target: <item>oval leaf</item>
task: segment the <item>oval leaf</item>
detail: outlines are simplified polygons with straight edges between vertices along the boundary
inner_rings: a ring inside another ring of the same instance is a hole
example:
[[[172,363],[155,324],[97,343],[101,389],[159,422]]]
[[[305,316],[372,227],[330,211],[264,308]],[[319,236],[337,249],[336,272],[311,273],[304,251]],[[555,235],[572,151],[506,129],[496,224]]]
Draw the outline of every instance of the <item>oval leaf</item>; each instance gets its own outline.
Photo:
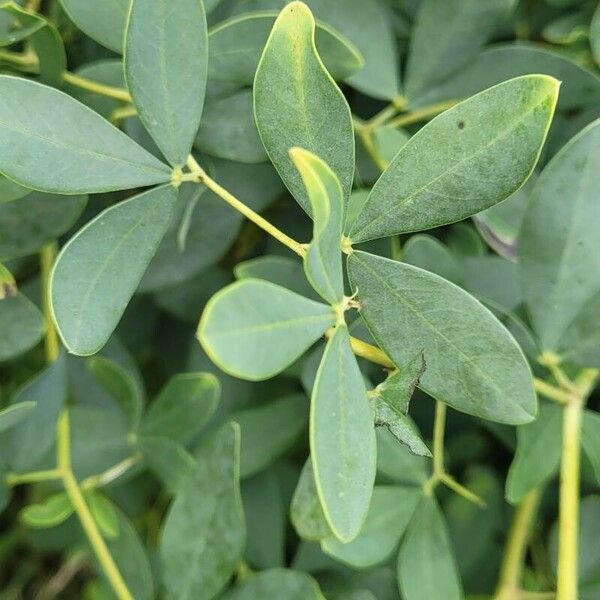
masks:
[[[430,395],[463,412],[502,423],[521,424],[532,420],[536,412],[536,401],[531,372],[522,351],[503,325],[478,301],[460,288],[436,275],[412,266],[361,252],[354,252],[348,259],[349,277],[362,305],[361,313],[374,337],[396,365],[401,366],[422,350],[428,367],[420,379],[420,387]]]
[[[3,100],[0,106],[0,171],[20,184],[42,191],[67,194],[93,193],[147,186],[170,181],[171,169],[153,156],[95,112],[59,90],[25,79],[2,75],[0,79],[0,95]]]
[[[222,600],[248,600],[274,598],[281,598],[287,600],[325,600],[317,582],[307,573],[285,569],[270,569],[252,575],[240,583],[224,596]]]
[[[34,528],[49,528],[54,527],[66,521],[74,510],[72,505],[66,493],[62,492],[46,498],[43,502],[37,504],[33,504],[26,507],[20,512],[20,519],[26,526]]]
[[[72,352],[79,355],[91,355],[101,349],[114,330],[161,240],[169,224],[177,194],[174,188],[165,186],[151,190],[111,207],[100,214],[67,243],[60,253],[51,276],[51,301],[53,314],[65,346]]]
[[[310,213],[310,204],[299,174],[287,153],[293,147],[301,147],[313,152],[325,160],[339,178],[346,199],[350,195],[354,174],[354,138],[350,110],[343,95],[322,63],[315,46],[315,21],[309,9],[302,2],[292,2],[283,9],[273,27],[257,69],[254,85],[254,107],[257,126],[263,143],[268,154],[291,193],[305,210]]]
[[[326,519],[333,533],[341,542],[349,542],[357,536],[366,518],[372,493],[376,467],[376,443],[372,412],[368,400],[363,378],[351,349],[348,330],[345,325],[339,325],[328,342],[316,376],[311,399],[310,428],[310,440],[311,456],[317,490]]]
[[[222,289],[207,303],[198,328],[197,336],[205,351],[222,370],[237,377],[252,380],[267,379],[282,371],[293,362],[335,323],[336,318],[332,309],[326,305],[307,299],[279,286],[262,280],[244,279]]]
[[[140,118],[167,160],[174,166],[180,167],[185,164],[200,123],[207,79],[208,37],[205,12],[202,0],[133,0],[126,33],[125,54],[125,73],[127,84]]]
[[[0,362],[11,359],[25,352],[37,344],[44,334],[45,328],[43,317],[38,308],[23,294],[18,293],[2,300],[0,307],[0,330],[2,334],[0,338]]]
[[[547,134],[557,100],[559,83],[550,76],[534,75],[512,79],[471,97],[433,119],[405,144],[376,183],[362,211],[351,229],[350,236],[355,243],[400,233],[422,230],[461,220],[501,201],[517,190],[530,175],[537,161]]]

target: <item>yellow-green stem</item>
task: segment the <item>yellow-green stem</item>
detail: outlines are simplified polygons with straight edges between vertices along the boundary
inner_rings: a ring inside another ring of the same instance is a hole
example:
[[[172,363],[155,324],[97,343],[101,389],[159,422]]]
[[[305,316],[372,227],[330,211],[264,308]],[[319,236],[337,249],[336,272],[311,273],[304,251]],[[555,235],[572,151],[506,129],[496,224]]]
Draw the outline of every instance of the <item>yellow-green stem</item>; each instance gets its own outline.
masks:
[[[567,404],[570,400],[570,394],[567,392],[550,384],[539,378],[534,378],[534,387],[537,393],[549,399],[561,404]]]
[[[521,600],[521,582],[527,545],[541,496],[541,488],[533,488],[523,499],[515,511],[508,537],[495,596],[495,600]]]
[[[399,116],[388,122],[388,126],[401,127],[429,119],[441,113],[450,108],[459,102],[459,100],[448,100],[427,106],[417,110]]]
[[[24,473],[9,473],[6,477],[6,483],[10,486],[32,483],[57,480],[61,479],[62,474],[59,469],[49,469],[51,470],[35,471]]]
[[[96,82],[67,71],[65,71],[63,78],[65,82],[80,88],[94,93],[125,102],[131,102],[132,100],[131,96],[128,91],[122,88],[107,85]]]
[[[433,475],[438,479],[444,474],[444,443],[446,416],[446,405],[442,402],[436,399],[433,438]]]
[[[69,413],[66,408],[60,415],[57,430],[57,460],[63,483],[68,496],[87,536],[89,542],[114,592],[119,600],[134,600],[96,524],[76,479],[72,471],[70,455],[70,430]]]
[[[45,350],[47,362],[51,363],[58,359],[60,346],[58,336],[51,313],[50,304],[50,291],[49,286],[50,274],[58,252],[58,244],[54,241],[45,245],[40,252],[40,262],[41,280],[43,285],[42,290],[42,297],[43,311],[45,326]]]
[[[204,185],[259,227],[297,254],[302,257],[306,254],[306,249],[304,245],[292,239],[273,225],[234,196],[210,177],[200,166],[191,155],[187,160],[187,165],[191,172],[197,176],[199,182]]]

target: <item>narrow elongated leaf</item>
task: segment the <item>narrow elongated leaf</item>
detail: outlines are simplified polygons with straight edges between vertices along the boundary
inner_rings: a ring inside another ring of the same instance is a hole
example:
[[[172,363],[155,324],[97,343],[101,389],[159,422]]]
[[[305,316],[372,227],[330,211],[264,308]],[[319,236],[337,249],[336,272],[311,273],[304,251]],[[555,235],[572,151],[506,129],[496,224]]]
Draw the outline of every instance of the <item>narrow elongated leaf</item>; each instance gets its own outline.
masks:
[[[362,305],[361,313],[374,337],[395,363],[400,366],[422,350],[428,368],[420,379],[420,387],[429,394],[463,412],[502,423],[519,424],[531,421],[536,413],[536,397],[534,393],[531,371],[520,348],[502,324],[474,298],[453,284],[431,273],[409,265],[355,251],[348,259],[349,277]]]
[[[600,415],[596,412],[589,410],[585,410],[583,419],[581,437],[582,447],[594,470],[598,482],[600,485]]]
[[[171,169],[157,159],[93,111],[62,92],[29,80],[3,75],[0,78],[0,95],[3,100],[0,106],[0,171],[20,184],[42,191],[66,194],[92,193],[146,186],[170,181]]]
[[[0,411],[0,432],[13,428],[26,418],[36,405],[35,401],[29,400],[31,401],[23,401],[12,405]]]
[[[326,519],[318,496],[311,459],[310,458],[305,462],[292,498],[290,510],[290,518],[298,535],[303,539],[311,541],[318,541],[331,535],[331,530]]]
[[[252,85],[259,60],[277,16],[276,12],[256,12],[252,11],[224,21],[209,31],[209,78],[215,81],[234,82],[238,85]],[[361,55],[351,42],[326,23],[317,23],[315,34],[316,46],[326,68],[336,80],[342,80],[363,68],[364,61]]]
[[[60,411],[67,399],[67,373],[65,356],[61,355],[58,359],[20,389],[15,396],[13,401],[15,405],[24,402],[35,402],[35,406],[28,414],[11,432],[11,450],[8,456],[10,467],[17,472],[23,472],[35,469],[55,442],[56,430],[56,425]]]
[[[94,354],[104,345],[114,330],[162,238],[169,224],[176,198],[176,191],[170,186],[153,189],[107,209],[93,220],[68,242],[59,255],[51,277],[51,296],[52,310],[61,336],[67,348],[75,354],[84,355]]]
[[[343,192],[339,181],[335,174],[324,161],[312,153],[299,148],[290,149],[290,155],[303,180],[311,206],[313,219],[313,238],[304,260],[305,273],[315,290],[329,303],[338,304],[343,300],[344,294],[341,247],[342,230],[344,214],[344,203]]]
[[[288,600],[325,600],[317,582],[307,573],[285,569],[270,569],[252,575],[239,584],[224,596],[222,600],[254,600],[270,598],[284,598]]]
[[[244,478],[253,475],[267,467],[291,447],[305,428],[308,420],[308,402],[306,397],[302,394],[284,397],[259,407],[254,407],[232,414],[230,418],[240,426],[241,436],[241,447],[240,476]]]
[[[212,598],[223,588],[241,557],[244,545],[245,528],[239,488],[239,430],[236,424],[227,424],[204,441],[197,455],[197,469],[177,495],[167,514],[160,542],[160,556],[163,568],[163,581],[168,597],[174,600],[194,600],[198,598]]]
[[[401,547],[398,560],[398,580],[402,597],[408,600],[429,600],[436,598],[447,600],[461,600],[463,596],[460,583],[444,518],[434,496],[425,496],[421,501],[411,522],[405,539]]]
[[[321,540],[321,547],[325,553],[355,568],[364,568],[374,566],[386,560],[398,545],[423,493],[418,488],[387,486],[375,486],[366,521],[358,537],[349,543],[344,544],[332,536]]]
[[[597,194],[600,184],[600,121],[595,121],[574,138],[553,158],[537,181],[520,231],[519,246],[521,259],[519,263],[522,286],[534,330],[539,337],[541,350],[559,353],[577,353],[579,344],[586,344],[586,337],[600,326],[600,317],[592,305],[585,322],[578,325],[576,337],[571,325],[586,308],[586,304],[600,292],[600,238],[597,231],[600,226],[600,205]]]
[[[532,489],[551,478],[558,471],[560,460],[562,411],[560,407],[551,403],[545,402],[540,404],[540,410],[537,418],[534,422],[517,428],[517,449],[509,470],[506,485],[506,497],[509,502],[516,504]]]
[[[5,298],[0,305],[0,330],[2,334],[0,338],[0,361],[8,360],[25,352],[37,344],[44,334],[45,328],[42,314],[36,306],[23,294],[18,293],[16,295]]]
[[[365,520],[371,498],[376,468],[376,444],[372,413],[367,397],[364,381],[355,358],[350,347],[348,331],[346,325],[339,325],[328,342],[316,377],[311,400],[310,433],[311,458],[319,497],[328,523],[335,536],[342,542],[349,542],[357,536]]]
[[[441,2],[434,0],[424,0],[420,5],[412,35],[406,77],[406,94],[410,100],[424,90],[449,77],[459,69],[469,64],[477,55],[483,45],[502,21],[507,19],[511,8],[515,6],[515,0],[448,0]]]
[[[457,221],[489,207],[506,198],[520,187],[531,173],[537,161],[547,134],[557,99],[559,82],[541,74],[512,79],[471,97],[433,119],[405,144],[375,185],[361,213],[351,229],[350,237],[357,242],[399,233],[422,230]]]
[[[221,388],[219,381],[215,376],[209,373],[182,373],[171,378],[150,406],[142,421],[141,431],[144,436],[163,436],[184,443],[192,436],[203,428],[214,412],[218,404]]]
[[[137,430],[140,422],[144,403],[140,388],[136,383],[132,376],[121,366],[115,362],[101,356],[97,356],[90,359],[88,363],[89,368],[95,379],[100,385],[118,405],[127,419],[131,431]]]
[[[206,86],[208,53],[208,37],[205,12],[202,0],[133,0],[126,33],[125,58],[125,72],[127,84],[140,118],[167,160],[174,166],[183,167],[189,154],[200,122]]]
[[[80,29],[97,42],[118,53],[122,52],[126,22],[131,0],[95,0],[91,2],[87,0],[60,0],[66,13]]]
[[[269,282],[251,279],[245,279],[222,289],[207,303],[198,328],[197,336],[205,351],[217,365],[227,373],[244,379],[257,380],[266,379],[280,372],[293,362],[334,324],[336,318],[332,309],[325,305],[305,298]]]
[[[54,527],[64,522],[72,514],[74,510],[69,498],[65,492],[61,492],[46,498],[43,502],[26,506],[19,515],[21,520],[26,526],[34,528],[49,528]]]
[[[315,46],[315,21],[310,11],[302,2],[292,2],[283,9],[274,25],[259,63],[254,84],[254,110],[259,133],[269,156],[291,193],[306,211],[310,213],[310,204],[299,174],[287,153],[293,147],[300,147],[315,153],[327,163],[339,178],[346,199],[350,195],[354,172],[354,138],[350,110],[343,95],[323,65]]]

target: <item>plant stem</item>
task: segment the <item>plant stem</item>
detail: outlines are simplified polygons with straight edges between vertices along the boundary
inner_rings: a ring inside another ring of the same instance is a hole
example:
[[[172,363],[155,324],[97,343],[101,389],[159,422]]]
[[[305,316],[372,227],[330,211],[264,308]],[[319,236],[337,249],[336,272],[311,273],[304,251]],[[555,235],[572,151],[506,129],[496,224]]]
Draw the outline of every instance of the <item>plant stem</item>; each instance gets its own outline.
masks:
[[[49,281],[52,268],[58,252],[58,246],[55,240],[45,245],[40,252],[40,263],[41,279],[43,283],[42,294],[43,313],[46,331],[45,336],[45,350],[47,362],[51,363],[58,359],[60,346],[56,329],[52,316],[50,306],[50,297]]]
[[[401,127],[419,122],[434,117],[455,105],[460,101],[458,100],[449,100],[433,104],[397,117],[388,122],[388,126]]]
[[[70,427],[68,410],[63,410],[59,418],[57,430],[57,457],[58,465],[67,494],[80,521],[90,544],[114,592],[119,600],[134,600],[102,536],[86,503],[82,492],[72,471],[70,455]]]
[[[210,177],[191,155],[187,160],[187,165],[191,172],[197,176],[199,182],[204,185],[259,227],[279,241],[297,254],[302,257],[306,254],[306,250],[305,246],[288,236],[273,225],[234,196]]]
[[[374,363],[390,369],[394,369],[395,365],[387,355],[379,348],[352,336],[350,339],[352,349],[355,355],[366,359]]]
[[[9,473],[6,477],[6,483],[10,486],[14,486],[23,484],[57,480],[61,479],[62,474],[59,469],[49,469],[51,470],[35,471],[21,474]]]
[[[446,405],[442,402],[436,399],[433,438],[433,476],[438,480],[444,473],[444,443],[446,416]]]
[[[534,378],[534,388],[537,393],[544,396],[549,399],[559,403],[565,405],[570,401],[570,394],[561,389],[554,386],[539,378]]]
[[[101,473],[87,478],[81,482],[81,489],[86,491],[107,485],[120,477],[131,468],[140,462],[142,458],[142,454],[138,453],[123,460]]]
[[[131,96],[127,90],[122,88],[107,85],[96,82],[67,71],[65,71],[63,77],[65,82],[80,88],[94,93],[125,102],[131,102],[132,100]]]
[[[540,500],[541,496],[541,488],[533,488],[523,499],[516,509],[510,529],[500,572],[499,582],[494,596],[495,600],[520,600],[522,596],[520,587],[527,544]]]

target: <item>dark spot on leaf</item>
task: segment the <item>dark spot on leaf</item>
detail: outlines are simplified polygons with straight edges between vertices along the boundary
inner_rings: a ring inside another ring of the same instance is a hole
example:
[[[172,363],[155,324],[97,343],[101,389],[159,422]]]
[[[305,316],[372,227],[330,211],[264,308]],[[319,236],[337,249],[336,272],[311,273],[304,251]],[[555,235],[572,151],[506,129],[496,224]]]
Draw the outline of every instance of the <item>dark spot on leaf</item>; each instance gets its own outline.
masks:
[[[462,120],[458,122],[457,125],[460,130],[464,129],[465,125],[464,120],[463,122]]]
[[[2,284],[2,293],[0,293],[0,299],[3,299],[12,297],[16,296],[17,292],[17,287],[6,282]]]

